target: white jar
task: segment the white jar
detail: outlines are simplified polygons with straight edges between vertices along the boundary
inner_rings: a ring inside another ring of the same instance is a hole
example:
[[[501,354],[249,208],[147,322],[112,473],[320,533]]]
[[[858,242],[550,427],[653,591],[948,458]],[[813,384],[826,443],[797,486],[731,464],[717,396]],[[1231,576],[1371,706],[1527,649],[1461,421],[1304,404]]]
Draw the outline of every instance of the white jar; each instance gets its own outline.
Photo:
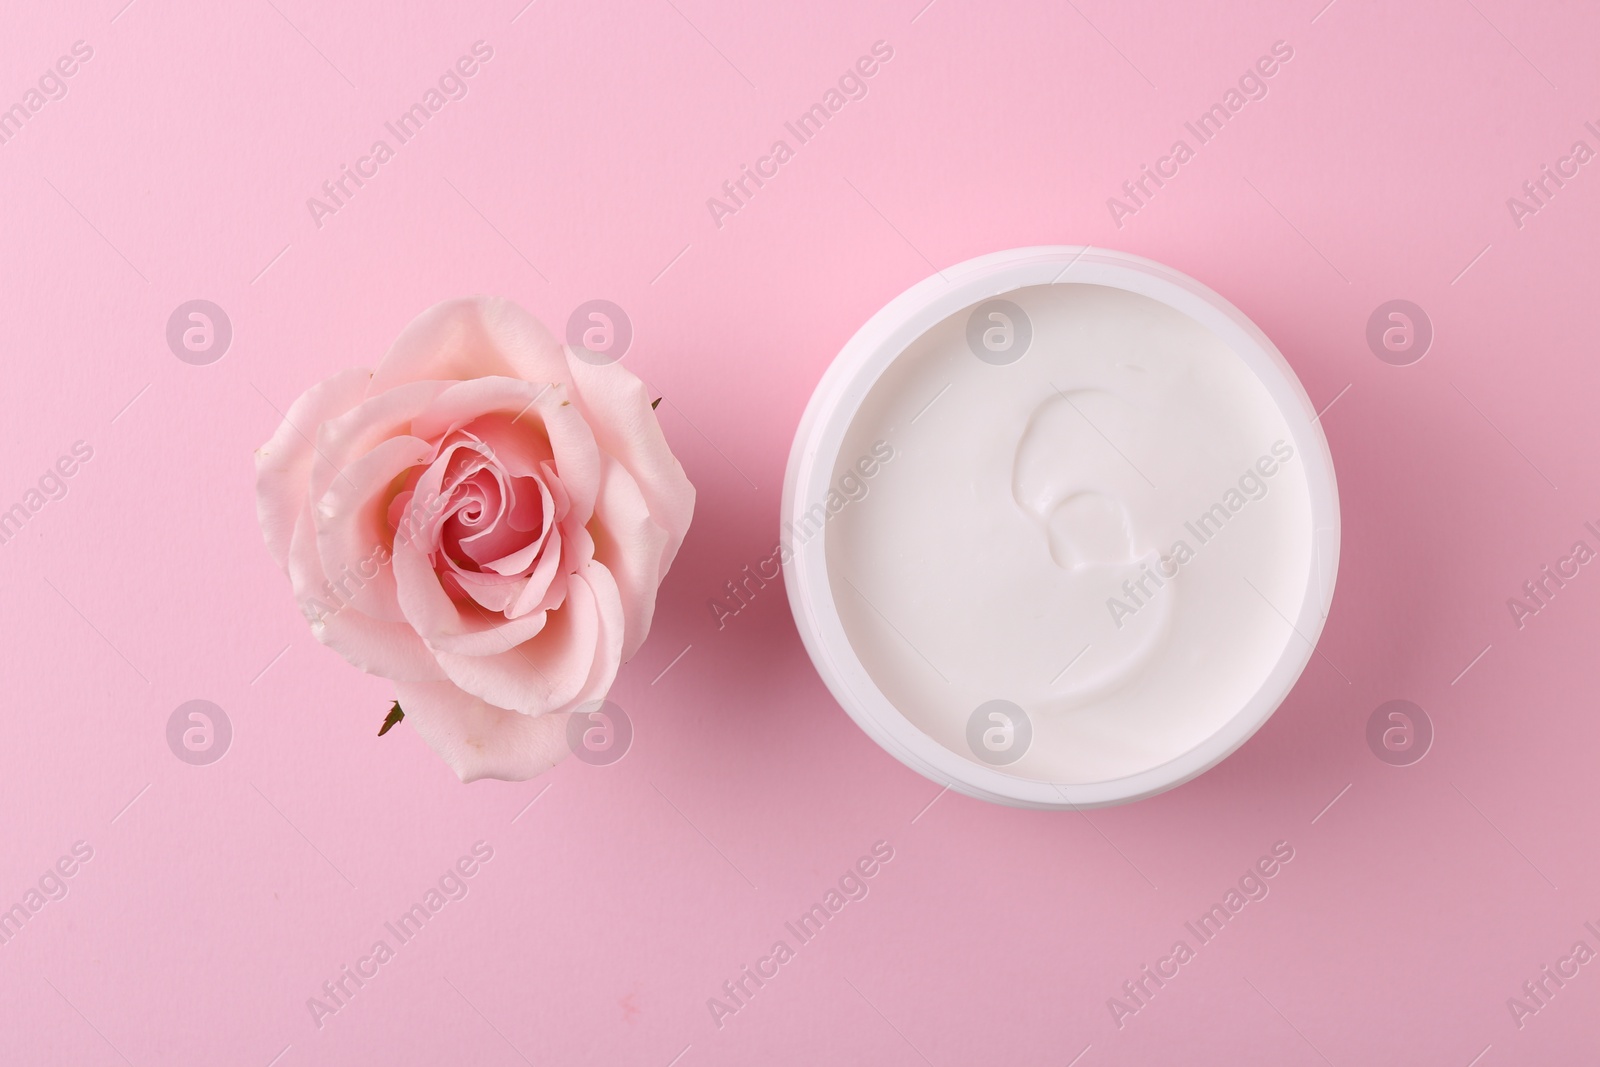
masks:
[[[1039,247],[995,253],[939,272],[895,299],[858,330],[825,373],[800,423],[786,473],[781,526],[786,585],[800,634],[824,681],[851,717],[887,751],[931,779],[979,799],[1038,808],[1097,807],[1151,796],[1200,774],[1240,746],[1280,704],[1310,659],[1332,598],[1339,546],[1338,494],[1327,444],[1306,393],[1277,349],[1243,314],[1212,291],[1176,271],[1131,255],[1079,247]]]

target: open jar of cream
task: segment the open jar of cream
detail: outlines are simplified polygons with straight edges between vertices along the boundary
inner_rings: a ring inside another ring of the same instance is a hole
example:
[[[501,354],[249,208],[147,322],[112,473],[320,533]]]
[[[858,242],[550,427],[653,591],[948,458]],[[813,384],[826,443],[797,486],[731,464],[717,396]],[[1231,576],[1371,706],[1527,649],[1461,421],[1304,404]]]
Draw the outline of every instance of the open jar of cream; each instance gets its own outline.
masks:
[[[1098,806],[1145,798],[1203,773],[1241,745],[1281,703],[1309,660],[1331,602],[1339,548],[1339,512],[1333,464],[1313,407],[1290,367],[1265,335],[1227,301],[1187,276],[1137,256],[1079,247],[1038,247],[996,253],[944,270],[889,302],[847,343],[819,383],[798,429],[785,478],[781,531],[786,585],[800,634],[821,676],[847,712],[880,746],[929,778],[976,798],[1039,809]]]

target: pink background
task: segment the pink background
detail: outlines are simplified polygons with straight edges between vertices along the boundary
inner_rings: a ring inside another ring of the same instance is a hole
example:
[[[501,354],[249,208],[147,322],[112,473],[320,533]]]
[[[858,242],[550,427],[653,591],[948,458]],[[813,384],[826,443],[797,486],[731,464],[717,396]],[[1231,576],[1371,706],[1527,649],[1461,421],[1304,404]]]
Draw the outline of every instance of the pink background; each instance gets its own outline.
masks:
[[[0,952],[0,1062],[20,1064],[1034,1064],[1571,1064],[1600,1050],[1600,963],[1586,966],[1519,1030],[1505,1002],[1600,923],[1593,645],[1600,632],[1600,568],[1588,567],[1519,631],[1505,603],[1598,520],[1594,271],[1600,176],[1589,164],[1519,229],[1505,202],[1600,120],[1599,17],[1576,3],[1048,3],[749,4],[714,0],[356,5],[287,0],[11,3],[0,40],[0,105],[18,99],[79,39],[94,55],[0,152],[0,308],[7,348],[0,509],[19,501],[78,439],[95,455],[0,553],[6,723],[0,769],[0,908],[19,900],[77,840],[94,855]],[[719,632],[706,600],[773,545],[781,475],[796,420],[830,356],[875,309],[937,265],[1033,243],[1086,243],[1148,255],[1196,276],[1238,304],[1277,342],[1320,407],[1343,489],[1344,567],[1321,653],[1268,726],[1224,765],[1164,797],[1089,815],[1008,810],[944,793],[877,750],[832,701],[809,666],[776,583]],[[638,335],[625,363],[667,398],[662,422],[700,493],[694,528],[664,588],[654,633],[613,690],[638,730],[631,752],[609,768],[568,761],[539,781],[462,786],[409,728],[373,737],[392,691],[314,643],[255,527],[252,454],[299,391],[343,366],[373,363],[413,314],[446,297],[482,292],[514,297],[559,329],[578,302],[604,296],[628,310]],[[304,203],[480,39],[495,53],[454,101],[320,229]],[[870,887],[719,1029],[706,1004],[878,840],[895,851]],[[894,59],[738,213],[716,227],[704,203],[881,39]],[[1105,204],[1280,39],[1295,50],[1268,88],[1119,229]],[[1279,840],[1296,850],[1270,887],[1119,1029],[1106,1005]],[[480,839],[495,857],[320,1030],[305,1004]],[[1431,351],[1411,367],[1380,363],[1363,338],[1372,309],[1395,297],[1420,303],[1437,330]],[[1393,768],[1367,748],[1367,717],[1395,697],[1424,707],[1438,735],[1421,763]],[[168,314],[198,296],[225,308],[235,339],[219,363],[192,367],[167,350]],[[180,763],[164,739],[172,709],[199,697],[226,709],[232,750],[209,767]]]

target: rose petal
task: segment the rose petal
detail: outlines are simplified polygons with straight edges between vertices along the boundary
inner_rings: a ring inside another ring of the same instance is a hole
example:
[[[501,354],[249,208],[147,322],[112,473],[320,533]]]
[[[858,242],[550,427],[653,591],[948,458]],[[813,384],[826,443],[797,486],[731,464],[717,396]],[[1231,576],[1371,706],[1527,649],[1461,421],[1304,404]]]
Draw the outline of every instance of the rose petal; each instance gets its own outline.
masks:
[[[321,424],[316,431],[317,451],[310,475],[311,497],[319,498],[348,465],[386,440],[399,435],[428,436],[411,432],[411,423],[441,393],[449,387],[449,383],[424,382],[397,389],[382,395],[371,394],[354,408]]]
[[[538,634],[547,623],[543,613],[532,613],[513,619],[487,611],[468,600],[458,602],[449,595],[432,563],[431,554],[414,541],[396,541],[393,563],[399,605],[410,625],[436,654],[453,653],[459,656],[487,656],[505,651]]]
[[[436,654],[441,665],[455,684],[491,703],[533,713],[551,710],[568,710],[579,702],[604,696],[620,667],[623,632],[622,610],[614,580],[602,565],[591,561],[567,581],[568,598],[560,611],[548,613],[546,626],[537,636],[495,655],[461,655],[439,648]]]
[[[315,454],[312,442],[321,423],[345,412],[360,402],[372,374],[364,368],[351,368],[312,387],[297,399],[270,439],[256,451],[258,517],[268,549],[280,566],[287,566],[290,544],[299,515],[308,505],[308,480]]]
[[[555,527],[553,516],[554,509],[549,490],[536,478],[513,478],[509,487],[511,495],[502,519],[491,528],[463,539],[462,546],[480,569],[507,576],[521,575],[533,564],[548,535]],[[552,521],[546,523],[545,516],[550,516]]]
[[[593,430],[599,450],[621,462],[640,489],[655,521],[666,531],[667,541],[662,554],[658,578],[665,576],[690,526],[696,492],[667,443],[643,383],[617,363],[594,366],[566,351],[569,371],[574,385],[574,401]]]
[[[463,436],[457,436],[439,448],[433,461],[417,476],[412,491],[412,501],[408,509],[406,529],[407,539],[413,541],[425,554],[431,554],[439,548],[441,528],[451,514],[457,487],[473,473],[473,464],[483,460],[480,443]]]
[[[432,439],[467,427],[474,420],[493,414],[508,414],[527,424],[526,435],[541,435],[548,441],[554,467],[581,523],[589,520],[598,488],[600,455],[594,431],[577,405],[569,402],[565,384],[543,385],[502,377],[491,377],[454,384],[439,395],[426,412],[412,423],[413,434]],[[507,435],[503,425],[497,419],[485,426],[503,441]]]
[[[553,461],[553,454],[538,413],[532,410],[524,411],[520,409],[513,411],[490,411],[473,418],[469,427],[470,433],[488,446],[503,469],[514,477],[537,476],[543,464]],[[552,402],[557,408],[562,397],[558,396]]]
[[[516,603],[526,579],[521,577],[503,577],[498,575],[456,571],[452,571],[452,578],[471,599],[491,613],[505,613]]]
[[[565,572],[561,571],[564,553],[560,527],[551,527],[544,544],[544,550],[537,563],[522,585],[517,599],[506,611],[507,617],[516,618],[529,612],[553,610],[561,605],[566,595],[566,582],[556,580]]]
[[[540,322],[516,304],[500,298],[479,297],[444,302],[423,313],[408,325],[375,370],[371,390],[375,394],[405,383],[424,380],[468,380],[492,374],[542,383],[565,381],[567,365],[558,342]]]
[[[309,621],[314,636],[364,671],[397,680],[433,680],[445,676],[443,670],[411,625],[372,618],[327,590],[327,579],[316,553],[316,533],[309,509],[302,514],[292,539],[288,569],[296,598]]]
[[[387,563],[394,537],[388,518],[391,502],[386,497],[390,484],[409,468],[429,461],[434,451],[432,444],[413,436],[392,437],[344,468],[313,507],[312,518],[317,531],[317,549],[324,573],[334,578],[346,599],[366,614],[385,621],[400,622],[404,619],[398,604],[393,574]]]
[[[496,707],[466,693],[449,682],[401,682],[396,685],[397,700],[420,737],[467,783],[483,778],[520,781],[535,777],[561,760],[570,751],[566,740],[567,712],[533,716]]]
[[[652,621],[661,571],[661,561],[668,544],[667,531],[654,519],[637,483],[620,463],[608,460],[604,470],[594,523],[594,558],[608,569],[617,584],[623,609],[626,636],[621,653],[623,661],[630,659],[647,635]]]

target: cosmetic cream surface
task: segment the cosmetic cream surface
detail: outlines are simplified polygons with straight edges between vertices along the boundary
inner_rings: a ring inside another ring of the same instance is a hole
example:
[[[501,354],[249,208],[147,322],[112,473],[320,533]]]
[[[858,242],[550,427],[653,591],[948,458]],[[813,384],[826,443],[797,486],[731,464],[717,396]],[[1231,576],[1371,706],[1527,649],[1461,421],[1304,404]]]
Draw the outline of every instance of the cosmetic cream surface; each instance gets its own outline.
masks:
[[[1198,321],[1147,297],[1108,287],[1059,283],[1004,294],[1025,317],[980,315],[987,303],[948,318],[910,345],[874,384],[847,432],[827,500],[826,551],[833,596],[852,646],[879,689],[910,721],[945,747],[1022,777],[1065,783],[1102,782],[1160,766],[1217,732],[1260,688],[1290,642],[1305,643],[1290,627],[1308,593],[1314,533],[1306,474],[1281,411],[1243,362]],[[1015,343],[1018,330],[1032,330],[1025,351],[1012,362],[978,349]]]

